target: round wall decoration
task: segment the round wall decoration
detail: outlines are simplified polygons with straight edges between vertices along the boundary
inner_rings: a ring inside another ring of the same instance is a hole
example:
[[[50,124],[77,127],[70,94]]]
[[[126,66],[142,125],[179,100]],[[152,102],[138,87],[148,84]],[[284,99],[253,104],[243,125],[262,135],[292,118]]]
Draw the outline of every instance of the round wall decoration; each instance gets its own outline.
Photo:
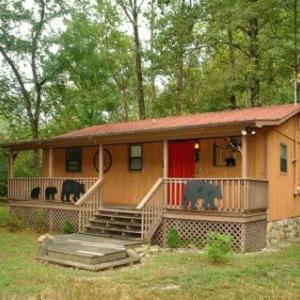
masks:
[[[110,168],[112,164],[112,156],[108,149],[104,149],[103,152],[103,170],[105,174]],[[93,160],[93,164],[95,169],[99,172],[99,149],[95,154]]]

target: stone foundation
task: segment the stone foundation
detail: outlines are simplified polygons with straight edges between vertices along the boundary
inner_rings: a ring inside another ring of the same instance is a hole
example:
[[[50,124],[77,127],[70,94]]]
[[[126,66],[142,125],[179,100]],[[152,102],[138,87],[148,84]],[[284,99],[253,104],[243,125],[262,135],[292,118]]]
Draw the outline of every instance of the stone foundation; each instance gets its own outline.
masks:
[[[292,218],[284,219],[272,222],[268,222],[267,227],[267,241],[268,245],[275,245],[280,241],[300,236],[300,217],[294,217]]]

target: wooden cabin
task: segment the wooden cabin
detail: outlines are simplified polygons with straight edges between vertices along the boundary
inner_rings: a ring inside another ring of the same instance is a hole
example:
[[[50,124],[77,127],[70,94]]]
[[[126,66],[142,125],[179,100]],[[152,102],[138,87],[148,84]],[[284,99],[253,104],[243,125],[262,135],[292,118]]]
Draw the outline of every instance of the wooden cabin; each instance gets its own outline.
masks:
[[[171,227],[176,227],[185,246],[193,245],[202,246],[206,235],[211,230],[233,235],[235,249],[243,251],[261,249],[269,242],[274,243],[280,239],[298,235],[300,231],[300,190],[299,163],[300,105],[283,105],[189,115],[101,125],[74,131],[46,140],[27,141],[2,145],[9,149],[8,197],[11,212],[21,217],[28,226],[33,226],[38,213],[42,214],[49,230],[59,231],[67,220],[79,230],[97,234],[149,240],[162,246],[166,246],[166,237]],[[42,149],[42,178],[14,178],[14,162],[19,151]],[[206,183],[205,188],[197,188],[196,196],[192,196],[188,186]]]

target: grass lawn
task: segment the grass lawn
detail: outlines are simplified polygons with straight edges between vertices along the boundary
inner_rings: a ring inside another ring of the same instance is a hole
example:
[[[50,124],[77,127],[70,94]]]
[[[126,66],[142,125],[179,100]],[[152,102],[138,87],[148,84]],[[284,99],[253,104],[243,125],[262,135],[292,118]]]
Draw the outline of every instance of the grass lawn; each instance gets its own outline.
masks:
[[[294,243],[278,251],[269,253],[245,255],[235,255],[222,265],[212,265],[203,254],[189,253],[161,253],[148,259],[141,265],[136,265],[132,267],[97,273],[76,270],[48,264],[38,263],[34,258],[37,246],[37,234],[27,231],[12,233],[5,228],[0,228],[0,299],[78,299],[86,300],[101,299],[105,300],[114,299],[119,300],[152,299],[256,299],[300,299],[300,243]],[[0,226],[3,225],[3,219],[7,213],[7,208],[0,207]],[[174,289],[166,288],[174,285]]]

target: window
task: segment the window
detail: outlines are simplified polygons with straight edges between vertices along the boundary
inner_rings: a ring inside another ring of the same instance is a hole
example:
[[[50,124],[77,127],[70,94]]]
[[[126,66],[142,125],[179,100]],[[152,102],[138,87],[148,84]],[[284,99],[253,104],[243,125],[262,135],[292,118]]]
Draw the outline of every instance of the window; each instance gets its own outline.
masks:
[[[141,171],[142,169],[143,162],[142,155],[142,145],[130,145],[129,148],[129,170],[132,171]]]
[[[68,148],[70,149],[66,149],[66,171],[69,172],[80,172],[81,170],[81,149],[79,148]]]
[[[283,144],[280,144],[280,172],[285,173],[287,173],[288,168],[287,155],[287,145]]]

